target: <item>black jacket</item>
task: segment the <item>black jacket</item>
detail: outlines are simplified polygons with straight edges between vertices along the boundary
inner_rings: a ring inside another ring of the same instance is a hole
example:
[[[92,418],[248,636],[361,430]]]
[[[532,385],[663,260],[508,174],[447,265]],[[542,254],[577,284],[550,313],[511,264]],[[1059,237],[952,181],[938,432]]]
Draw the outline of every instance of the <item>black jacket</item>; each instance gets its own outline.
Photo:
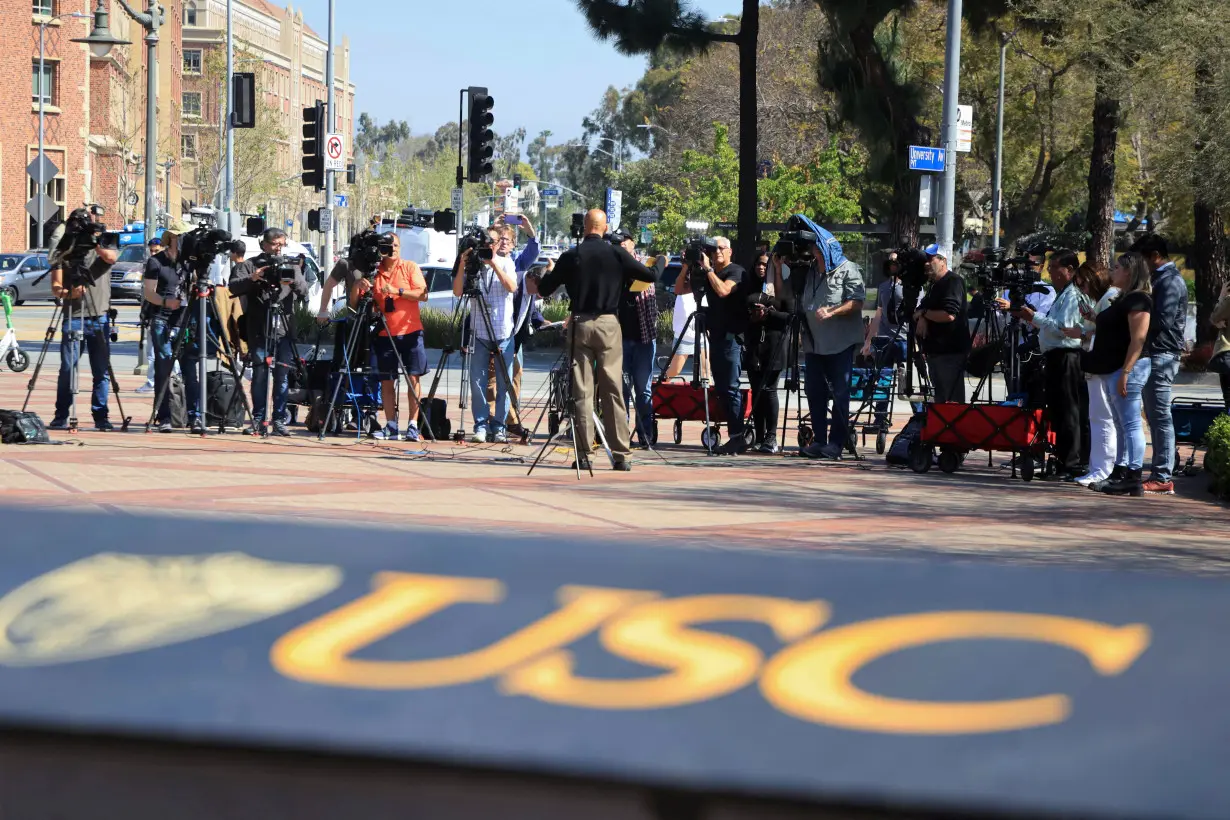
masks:
[[[786,365],[788,336],[795,297],[790,287],[783,286],[783,295],[771,297],[763,292],[753,293],[747,297],[749,316],[745,336],[743,365],[748,370],[772,371],[784,369]],[[751,306],[757,304],[763,304],[769,309],[762,320],[757,320]]]
[[[654,272],[633,258],[626,250],[612,245],[599,236],[587,236],[577,247],[562,254],[554,269],[542,278],[539,288],[540,294],[546,298],[561,286],[566,287],[571,300],[570,309],[575,314],[600,315],[616,315],[623,294],[633,280],[655,282]]]
[[[229,282],[230,293],[234,296],[244,298],[244,316],[246,327],[246,338],[250,341],[265,338],[271,304],[281,289],[272,270],[267,270],[260,281],[252,277],[255,270],[270,265],[267,254],[262,254],[234,265]],[[281,306],[286,318],[286,335],[295,339],[294,305],[296,297],[306,299],[310,291],[301,266],[297,267],[287,295],[281,301]],[[282,335],[276,327],[271,335],[276,339]]]

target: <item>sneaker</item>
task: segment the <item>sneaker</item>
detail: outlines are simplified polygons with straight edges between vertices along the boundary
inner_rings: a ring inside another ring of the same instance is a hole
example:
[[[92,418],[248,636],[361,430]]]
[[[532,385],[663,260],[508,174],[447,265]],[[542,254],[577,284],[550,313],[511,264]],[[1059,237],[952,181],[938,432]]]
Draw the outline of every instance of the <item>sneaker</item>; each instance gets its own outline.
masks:
[[[1152,478],[1143,484],[1143,489],[1145,494],[1158,495],[1174,495],[1174,485],[1172,481],[1163,481],[1157,478]]]
[[[114,426],[108,419],[105,418],[101,419],[95,420],[95,430],[102,432],[109,432],[114,430]]]
[[[507,430],[502,429],[495,432],[493,438],[493,442],[499,444],[505,444],[509,443],[509,439]]]
[[[190,422],[190,433],[196,435],[204,435],[206,432],[206,428],[204,422],[199,418],[193,418]]]
[[[1099,471],[1097,472],[1089,472],[1074,479],[1074,483],[1084,487],[1091,487],[1092,485],[1105,480],[1110,476]]]
[[[507,434],[510,436],[521,439],[529,437],[530,431],[528,430],[520,424],[511,424],[507,426]]]
[[[47,429],[52,430],[63,430],[68,428],[67,418],[55,418],[47,425]]]
[[[622,459],[618,459],[614,462],[613,469],[614,471],[627,472],[631,472],[631,464],[626,460]]]
[[[775,438],[768,438],[756,448],[758,452],[768,454],[778,454],[780,451],[780,447]]]
[[[835,445],[814,443],[808,447],[800,450],[800,454],[805,457],[810,459],[829,460],[840,460],[841,456],[841,450],[839,446]]]
[[[470,439],[470,443],[483,444],[487,443],[487,434],[486,430],[478,429],[480,430],[475,430]]]
[[[145,394],[153,392],[155,388],[154,384],[150,382],[147,382],[136,388],[135,392],[139,394]]]
[[[570,469],[591,470],[590,461],[587,456],[582,456],[570,465]]]
[[[291,434],[284,422],[274,422],[271,428],[271,435],[279,437],[290,437]]]
[[[399,437],[399,431],[396,424],[388,422],[383,429],[372,431],[371,438],[379,440],[387,440],[396,441]]]
[[[716,449],[714,454],[721,455],[740,455],[746,452],[748,448],[747,442],[741,437],[731,439]]]
[[[421,436],[417,423],[411,422],[408,426],[404,436],[404,441],[417,442],[421,441]]]
[[[265,435],[265,431],[262,420],[254,420],[253,424],[243,430],[243,435],[258,437]]]
[[[174,429],[170,421],[166,421],[159,423],[155,426],[154,430],[159,433],[172,433]]]

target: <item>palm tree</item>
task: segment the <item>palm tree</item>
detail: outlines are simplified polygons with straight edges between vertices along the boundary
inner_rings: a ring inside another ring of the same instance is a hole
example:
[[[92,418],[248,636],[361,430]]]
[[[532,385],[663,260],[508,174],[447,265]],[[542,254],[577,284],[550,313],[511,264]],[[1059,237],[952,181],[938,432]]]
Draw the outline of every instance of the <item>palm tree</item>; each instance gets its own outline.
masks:
[[[691,7],[687,0],[575,0],[598,39],[612,41],[619,52],[629,55],[649,54],[663,48],[686,53],[698,53],[717,43],[734,43],[739,49],[739,190],[735,258],[749,267],[757,231],[758,202],[757,197],[757,48],[759,29],[759,0],[743,0],[739,32],[734,34],[711,30],[702,15]]]

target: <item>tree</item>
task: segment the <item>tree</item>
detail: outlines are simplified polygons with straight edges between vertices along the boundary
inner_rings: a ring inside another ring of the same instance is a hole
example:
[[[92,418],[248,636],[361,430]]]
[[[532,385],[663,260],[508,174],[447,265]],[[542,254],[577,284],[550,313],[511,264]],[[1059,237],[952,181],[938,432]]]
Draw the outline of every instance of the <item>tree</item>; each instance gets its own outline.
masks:
[[[760,12],[759,0],[743,0],[738,34],[732,34],[711,30],[704,22],[703,16],[683,0],[575,0],[598,39],[613,40],[619,52],[626,54],[652,54],[665,47],[687,53],[701,51],[714,43],[725,42],[736,44],[739,50],[739,136],[739,201],[735,258],[750,265],[756,231],[756,181],[757,147],[756,96],[757,54]]]

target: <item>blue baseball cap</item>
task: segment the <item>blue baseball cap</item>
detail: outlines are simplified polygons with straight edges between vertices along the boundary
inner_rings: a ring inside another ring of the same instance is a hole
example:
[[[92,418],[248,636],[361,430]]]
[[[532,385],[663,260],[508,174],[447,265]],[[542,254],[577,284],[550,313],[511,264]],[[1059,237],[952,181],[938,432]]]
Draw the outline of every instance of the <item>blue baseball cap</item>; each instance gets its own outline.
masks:
[[[923,252],[928,257],[941,257],[947,259],[946,255],[941,247],[938,243],[934,243],[924,248]]]

